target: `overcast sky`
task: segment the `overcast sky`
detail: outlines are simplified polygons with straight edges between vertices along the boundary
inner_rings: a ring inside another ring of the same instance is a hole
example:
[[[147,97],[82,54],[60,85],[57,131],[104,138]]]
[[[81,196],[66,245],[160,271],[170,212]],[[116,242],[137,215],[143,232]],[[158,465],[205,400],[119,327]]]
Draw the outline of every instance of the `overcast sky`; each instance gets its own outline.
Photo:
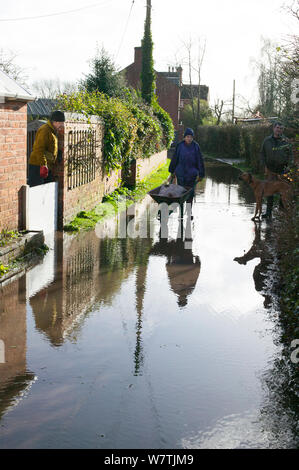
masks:
[[[133,62],[135,46],[140,46],[143,33],[146,8],[146,0],[66,0],[51,0],[51,2],[41,2],[37,0],[0,0],[0,48],[12,50],[18,53],[16,62],[25,69],[29,79],[29,83],[42,78],[58,78],[71,81],[79,80],[89,69],[88,60],[95,55],[96,45],[103,46],[121,69]],[[282,11],[283,0],[185,0],[152,0],[152,33],[154,44],[154,57],[156,71],[166,71],[169,67],[181,62],[184,69],[184,82],[188,81],[187,68],[184,64],[186,53],[183,43],[193,39],[195,57],[198,39],[206,43],[206,51],[202,71],[202,82],[210,87],[211,103],[217,98],[228,100],[232,97],[233,80],[236,79],[236,92],[241,94],[249,100],[253,100],[256,91],[255,80],[256,69],[252,66],[252,59],[260,57],[261,35],[281,43],[283,37],[294,31],[296,26],[291,17]],[[43,18],[15,20],[19,18],[41,16],[52,15]],[[12,18],[16,21],[2,21]]]

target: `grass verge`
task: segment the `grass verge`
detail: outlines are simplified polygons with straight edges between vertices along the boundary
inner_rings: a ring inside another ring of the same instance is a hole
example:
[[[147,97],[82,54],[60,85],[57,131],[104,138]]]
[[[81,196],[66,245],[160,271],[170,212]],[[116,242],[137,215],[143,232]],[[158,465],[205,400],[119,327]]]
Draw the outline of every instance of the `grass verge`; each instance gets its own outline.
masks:
[[[169,166],[169,162],[167,162],[149,176],[140,182],[134,187],[122,187],[117,189],[111,194],[104,197],[102,202],[90,211],[82,211],[68,224],[64,226],[64,231],[69,232],[77,232],[81,230],[90,230],[94,228],[97,223],[116,214],[118,212],[123,210],[143,198],[152,189],[161,185],[169,176],[168,168]]]

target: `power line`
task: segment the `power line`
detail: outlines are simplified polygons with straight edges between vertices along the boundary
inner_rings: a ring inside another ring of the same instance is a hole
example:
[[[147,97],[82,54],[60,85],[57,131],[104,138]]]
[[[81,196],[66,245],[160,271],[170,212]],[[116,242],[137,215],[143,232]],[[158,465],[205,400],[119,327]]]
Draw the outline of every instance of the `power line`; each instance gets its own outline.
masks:
[[[52,13],[43,15],[33,16],[28,17],[12,18],[7,18],[1,19],[0,17],[0,22],[21,21],[27,20],[31,20],[49,17],[58,16],[66,14],[68,14],[84,10],[101,6],[108,2],[105,2],[100,4],[98,3],[92,4],[87,6],[71,10],[56,13]]]
[[[133,6],[135,2],[135,0],[132,0],[132,2],[128,17],[126,23],[125,27],[121,40],[117,53],[115,59],[115,61],[120,51],[121,47],[122,46],[125,35],[128,25],[130,17],[132,12]]]

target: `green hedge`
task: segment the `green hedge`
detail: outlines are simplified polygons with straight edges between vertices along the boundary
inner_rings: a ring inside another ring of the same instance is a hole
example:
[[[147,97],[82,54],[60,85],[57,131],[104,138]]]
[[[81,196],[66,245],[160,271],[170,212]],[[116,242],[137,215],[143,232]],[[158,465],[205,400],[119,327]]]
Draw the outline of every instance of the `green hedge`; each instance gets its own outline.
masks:
[[[169,148],[174,134],[172,121],[167,113],[155,103],[152,108],[144,104],[135,103],[134,101],[129,99],[125,101],[118,98],[110,97],[97,91],[93,92],[81,91],[68,95],[60,95],[58,105],[60,109],[69,112],[79,113],[85,115],[88,120],[91,115],[95,115],[101,117],[104,122],[105,131],[104,134],[103,151],[105,166],[107,171],[124,167],[128,167],[131,161],[137,158],[146,158],[153,154],[165,148]]]
[[[244,159],[247,165],[251,167],[253,171],[257,173],[261,170],[260,163],[260,150],[264,138],[272,133],[272,125],[250,125],[245,126],[233,125],[226,125],[224,126],[200,126],[198,130],[199,134],[199,142],[202,150],[207,154],[220,157],[238,159]],[[285,134],[290,138],[294,137],[294,130],[290,129],[286,129]]]

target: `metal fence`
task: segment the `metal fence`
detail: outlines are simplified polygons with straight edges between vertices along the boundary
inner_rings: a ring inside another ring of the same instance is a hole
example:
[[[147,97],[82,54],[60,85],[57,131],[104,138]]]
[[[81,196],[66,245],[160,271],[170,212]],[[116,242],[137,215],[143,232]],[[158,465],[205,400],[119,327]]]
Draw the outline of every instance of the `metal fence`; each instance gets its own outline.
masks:
[[[91,182],[95,179],[98,165],[96,154],[96,130],[83,130],[69,131],[68,136],[68,156],[67,163],[68,189],[70,190]]]
[[[67,260],[66,275],[66,287],[65,291],[66,295],[66,311],[68,315],[72,315],[78,313],[84,303],[87,307],[87,299],[91,298],[92,296],[93,283],[91,281],[93,275],[95,264],[94,251],[93,246],[89,245],[73,255]]]

